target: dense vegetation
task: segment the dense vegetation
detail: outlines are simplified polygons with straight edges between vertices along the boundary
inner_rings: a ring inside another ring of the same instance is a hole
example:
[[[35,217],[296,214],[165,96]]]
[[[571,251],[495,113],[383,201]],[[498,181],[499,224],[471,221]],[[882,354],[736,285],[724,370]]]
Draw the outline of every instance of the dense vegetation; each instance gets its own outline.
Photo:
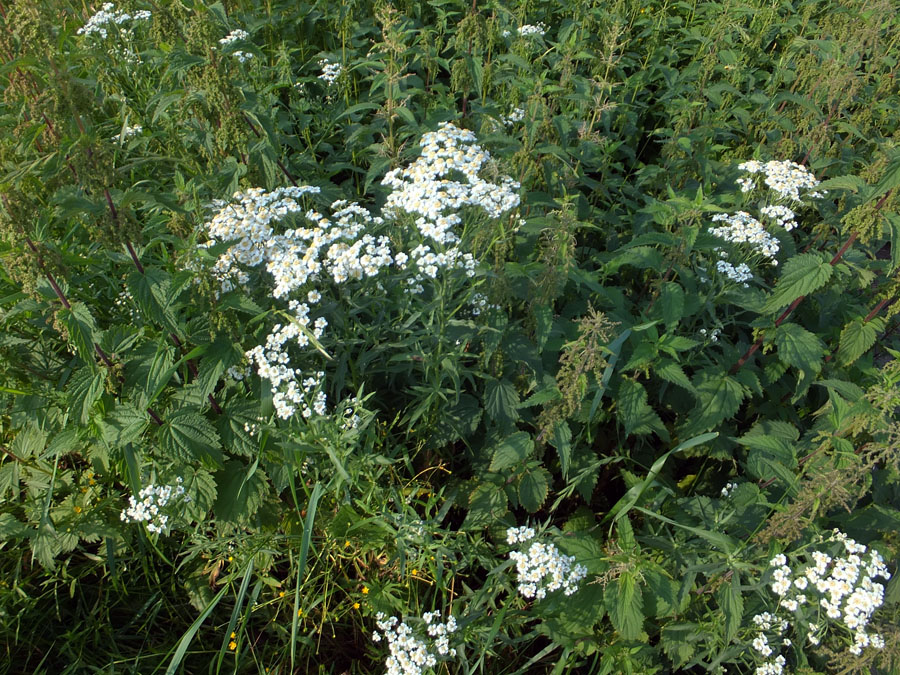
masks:
[[[19,673],[482,673],[900,673],[900,470],[900,346],[896,330],[900,284],[900,17],[892,0],[540,1],[140,0],[93,5],[65,0],[2,0],[0,126],[0,403],[0,672]]]

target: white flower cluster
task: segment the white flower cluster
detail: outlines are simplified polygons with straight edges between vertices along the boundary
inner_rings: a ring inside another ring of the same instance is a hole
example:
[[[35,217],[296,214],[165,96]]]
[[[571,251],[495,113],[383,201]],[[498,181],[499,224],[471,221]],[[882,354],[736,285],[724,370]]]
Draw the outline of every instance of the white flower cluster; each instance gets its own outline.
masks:
[[[761,208],[760,213],[776,221],[778,225],[783,226],[786,231],[790,231],[796,227],[795,214],[790,208],[782,205],[769,205]]]
[[[225,47],[227,47],[238,41],[243,41],[248,40],[249,34],[245,31],[241,29],[235,29],[229,33],[226,37],[220,39],[219,43]],[[241,50],[232,51],[232,56],[237,59],[241,64],[253,58],[253,54]]]
[[[858,656],[866,646],[882,650],[885,644],[882,635],[867,632],[866,628],[874,611],[883,604],[884,586],[874,580],[877,576],[887,580],[891,575],[878,551],[871,551],[836,529],[829,540],[842,543],[844,555],[833,555],[817,550],[805,556],[805,563],[798,554],[793,561],[796,569],[792,568],[786,555],[778,554],[769,562],[773,572],[772,591],[780,597],[779,607],[792,613],[816,613],[820,618],[823,611],[826,621],[818,623],[797,620],[795,625],[803,625],[807,640],[814,646],[819,644],[828,621],[839,622],[853,633],[853,643],[848,651]],[[775,628],[779,637],[787,630],[790,621],[767,612],[753,618],[760,632],[753,642],[753,647],[764,657],[772,656],[773,650],[765,633]],[[757,669],[757,675],[779,672],[772,669],[772,663]],[[790,647],[790,640],[782,639],[781,644]]]
[[[120,26],[130,21],[139,21],[151,19],[151,12],[144,10],[136,11],[133,15],[122,10],[115,10],[114,3],[107,2],[92,16],[84,26],[77,30],[77,34],[87,36],[96,35],[103,39],[108,38],[108,27],[113,25]]]
[[[140,501],[132,495],[129,499],[130,506],[121,512],[120,519],[125,522],[146,522],[148,531],[152,533],[165,532],[170,515],[163,511],[170,501],[183,497],[184,501],[190,501],[190,497],[184,494],[183,480],[178,477],[175,486],[162,486],[150,485],[142,489],[138,496]]]
[[[764,183],[781,198],[790,199],[797,202],[802,201],[800,191],[815,188],[819,183],[815,176],[801,165],[791,161],[779,161],[775,160],[764,163],[755,160],[751,160],[738,165],[739,169],[753,176],[760,174],[764,174]],[[752,177],[743,177],[737,181],[741,187],[742,192],[748,192],[756,187],[756,180]],[[828,193],[822,192],[808,192],[808,197],[819,198]]]
[[[509,115],[501,116],[502,123],[506,126],[511,126],[514,124],[523,120],[525,116],[525,109],[517,107],[511,111]]]
[[[406,623],[393,616],[388,617],[380,611],[376,616],[377,630],[373,632],[372,640],[379,643],[383,639],[387,640],[390,653],[386,661],[386,675],[420,675],[427,669],[434,668],[440,660],[456,657],[456,649],[449,646],[449,638],[458,628],[456,619],[451,615],[446,622],[438,622],[439,612],[430,612],[423,615],[422,620],[427,628],[427,636],[418,634]]]
[[[732,482],[728,482],[721,490],[721,498],[729,498],[737,486],[737,483]]]
[[[381,183],[395,189],[387,198],[384,211],[385,216],[395,217],[402,213],[417,215],[416,225],[422,235],[438,244],[451,245],[460,241],[452,228],[463,221],[459,211],[466,207],[479,207],[489,218],[496,218],[520,205],[519,183],[508,177],[503,177],[499,185],[481,179],[478,174],[490,160],[490,155],[475,143],[477,137],[470,131],[461,129],[448,122],[442,122],[437,131],[424,134],[420,142],[422,153],[410,166],[389,171]],[[455,175],[464,177],[464,181],[449,179]]]
[[[718,342],[718,337],[721,333],[721,329],[715,328],[709,331],[703,327],[699,331],[700,335],[705,339],[709,338],[708,339],[713,342]]]
[[[575,564],[575,558],[560,553],[555,545],[533,541],[526,550],[514,550],[509,553],[510,559],[516,562],[518,577],[518,592],[525,597],[540,600],[546,597],[547,593],[562,589],[567,597],[577,591],[579,582],[585,578],[587,570],[583,565]],[[525,527],[507,529],[507,542],[511,544],[526,544],[534,539],[535,533],[533,529]]]
[[[111,137],[112,142],[118,142],[127,140],[141,133],[143,129],[141,125],[127,126],[127,124],[120,133]]]
[[[716,265],[717,272],[725,275],[730,279],[737,282],[745,282],[752,279],[753,275],[748,265],[743,263],[736,267],[733,265],[723,260],[719,260]],[[744,283],[744,287],[748,287],[748,284]]]
[[[322,80],[327,84],[331,85],[338,80],[343,71],[343,66],[339,63],[335,63],[331,62],[326,59],[322,59],[317,63],[322,69],[322,73],[317,77]]]
[[[748,243],[757,252],[770,259],[773,265],[778,263],[774,258],[780,247],[778,240],[768,233],[760,222],[745,211],[739,211],[734,214],[717,214],[712,217],[713,222],[725,222],[723,226],[710,228],[710,233],[717,237],[733,243]]]
[[[525,24],[518,28],[518,34],[521,36],[526,37],[535,35],[542,36],[546,34],[546,25],[541,22],[536,25]]]

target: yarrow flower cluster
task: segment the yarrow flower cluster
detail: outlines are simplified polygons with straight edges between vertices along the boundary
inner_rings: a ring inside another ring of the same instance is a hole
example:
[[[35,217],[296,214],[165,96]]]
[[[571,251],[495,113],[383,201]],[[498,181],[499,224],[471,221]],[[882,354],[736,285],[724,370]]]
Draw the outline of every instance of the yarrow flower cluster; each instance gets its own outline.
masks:
[[[587,569],[583,565],[575,564],[575,558],[560,553],[555,545],[533,541],[536,532],[527,526],[507,529],[507,542],[512,545],[533,543],[526,549],[510,551],[509,558],[516,563],[518,578],[518,592],[526,598],[542,600],[548,593],[561,589],[567,597],[577,591],[579,582],[587,576]]]
[[[810,190],[819,185],[819,181],[803,166],[791,161],[779,161],[775,160],[764,163],[754,160],[750,160],[739,165],[738,169],[751,175],[737,180],[743,192],[748,192],[756,187],[755,175],[759,174],[763,175],[764,183],[781,198],[790,199],[796,202],[802,201],[800,190]],[[828,192],[807,192],[808,197],[820,198]]]
[[[456,657],[457,650],[450,646],[450,637],[458,628],[457,619],[451,615],[446,622],[439,622],[440,613],[436,612],[425,613],[421,620],[426,628],[427,635],[420,634],[407,623],[393,616],[388,617],[380,611],[376,616],[377,630],[373,632],[372,639],[376,642],[387,641],[390,654],[386,661],[386,675],[420,675],[427,669],[434,668],[438,662]]]
[[[141,134],[143,129],[141,125],[135,125],[133,126],[125,126],[121,132],[111,137],[112,142],[118,142],[127,140],[137,135]]]
[[[322,73],[317,77],[322,80],[327,84],[331,85],[338,80],[343,71],[343,66],[339,63],[330,62],[326,59],[321,59],[318,64],[322,69]]]
[[[879,577],[887,581],[891,576],[880,554],[856,542],[836,529],[828,540],[841,543],[844,555],[831,555],[824,551],[815,550],[808,554],[797,554],[792,568],[786,555],[778,554],[769,562],[773,572],[770,588],[779,598],[779,608],[795,614],[794,627],[814,646],[819,644],[830,622],[843,626],[853,634],[853,643],[848,650],[855,655],[860,655],[865,647],[883,649],[885,644],[882,635],[867,632],[866,628],[874,611],[883,604],[884,586],[873,579]],[[753,642],[753,648],[765,658],[775,653],[766,632],[776,628],[779,637],[786,632],[790,622],[782,617],[766,613],[753,618],[760,632]],[[767,663],[757,669],[757,675],[783,672],[774,669],[778,664]],[[814,613],[818,621],[811,622],[804,618]],[[791,643],[790,639],[782,639],[781,644],[788,647]]]
[[[511,126],[514,124],[523,120],[525,116],[525,110],[519,107],[515,107],[509,114],[510,115],[501,116],[502,123],[506,126]]]
[[[133,495],[129,497],[129,506],[121,512],[120,519],[125,522],[146,522],[148,531],[152,533],[164,532],[167,528],[169,516],[164,510],[170,502],[182,497],[185,502],[190,501],[190,497],[184,494],[183,480],[179,476],[175,486],[162,485],[158,486],[151,484],[141,490],[137,498]]]
[[[536,25],[525,24],[518,28],[518,34],[523,37],[538,35],[539,36],[544,36],[546,32],[546,26],[542,21]]]
[[[224,47],[228,47],[238,41],[245,41],[249,39],[249,34],[245,31],[241,29],[235,29],[226,36],[218,41]],[[245,51],[237,50],[232,52],[232,56],[241,63],[243,63],[253,58],[253,54]]]
[[[736,267],[733,265],[723,260],[718,260],[716,267],[717,271],[732,280],[738,282],[745,282],[752,279],[753,275],[748,265],[743,263]],[[749,285],[745,283],[744,286],[746,287]]]
[[[739,211],[734,214],[717,214],[712,217],[713,222],[724,222],[723,226],[710,228],[710,233],[726,241],[734,243],[749,243],[754,250],[770,260],[774,264],[778,264],[774,259],[780,248],[778,240],[767,232],[762,224],[745,211]]]
[[[133,14],[120,10],[116,10],[114,3],[107,2],[90,18],[86,24],[77,30],[77,35],[98,36],[102,39],[108,38],[108,30],[112,25],[121,26],[130,21],[143,21],[151,18],[151,13],[146,10],[139,10]]]

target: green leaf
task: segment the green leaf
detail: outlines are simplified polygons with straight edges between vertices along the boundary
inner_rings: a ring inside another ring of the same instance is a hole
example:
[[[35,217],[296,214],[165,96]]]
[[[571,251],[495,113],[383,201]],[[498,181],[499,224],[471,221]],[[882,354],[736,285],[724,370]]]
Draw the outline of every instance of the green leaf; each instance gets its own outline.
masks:
[[[625,435],[645,435],[655,431],[661,438],[668,438],[668,434],[658,415],[647,403],[647,392],[641,384],[633,380],[623,379],[620,384],[617,399],[616,413],[625,430]]]
[[[883,320],[877,317],[865,323],[861,318],[857,317],[848,323],[841,332],[838,353],[838,360],[845,365],[850,365],[871,348],[876,341],[878,335],[883,329]]]
[[[776,285],[773,293],[766,302],[763,308],[763,313],[773,312],[790,304],[795,300],[812,292],[824,286],[832,276],[833,268],[821,255],[814,253],[805,253],[790,259],[784,266],[783,272]]]
[[[716,426],[726,419],[736,414],[746,395],[746,390],[738,381],[724,373],[704,371],[695,378],[695,388],[698,394],[698,402],[691,414],[683,432],[685,435],[701,433]]]
[[[678,283],[672,282],[665,282],[662,287],[657,303],[661,308],[662,316],[667,328],[671,329],[682,317],[684,309],[685,299],[684,291]]]
[[[503,427],[511,426],[519,417],[517,406],[519,402],[519,397],[513,384],[507,380],[498,380],[490,377],[485,384],[484,409],[488,419]]]
[[[104,391],[105,373],[100,370],[95,370],[86,367],[78,369],[72,376],[68,384],[67,391],[69,408],[78,424],[84,425],[88,422],[91,409]]]
[[[880,197],[890,190],[893,190],[900,186],[900,154],[895,151],[879,182],[874,186],[872,191],[868,196],[867,201],[872,201]]]
[[[247,522],[256,512],[261,504],[268,489],[265,472],[254,463],[248,466],[237,460],[233,460],[226,463],[223,470],[214,474],[218,490],[215,508],[216,519],[226,522],[235,523]]]
[[[95,354],[95,342],[96,324],[86,305],[80,302],[73,302],[70,309],[66,308],[60,309],[57,315],[61,323],[66,329],[69,339],[75,346],[81,359],[92,367],[96,367]]]
[[[797,324],[793,323],[784,323],[776,328],[774,342],[778,350],[778,355],[781,360],[789,365],[802,370],[810,370],[817,373],[822,369],[822,361],[826,348],[824,343],[814,334]]]
[[[534,443],[529,434],[523,431],[519,431],[503,439],[495,448],[490,466],[490,471],[495,472],[510,468],[519,464],[533,452],[534,448]]]
[[[462,525],[463,529],[479,529],[497,520],[508,512],[508,502],[505,492],[500,486],[488,483],[477,486],[469,498],[469,511]]]
[[[674,580],[667,576],[664,569],[654,566],[641,570],[646,584],[643,594],[644,609],[649,617],[658,618],[674,615],[678,608],[677,600],[679,585]]]
[[[188,462],[201,461],[214,467],[220,467],[223,459],[219,437],[212,424],[201,415],[189,409],[184,409],[169,414],[157,434],[157,440],[162,450],[172,458]]]
[[[171,333],[181,334],[173,310],[169,296],[170,278],[163,270],[148,268],[143,275],[138,271],[131,272],[126,281],[129,290],[144,317],[153,323]]]
[[[696,395],[696,391],[693,385],[679,364],[672,360],[667,358],[661,358],[658,363],[653,365],[653,371],[657,376],[666,381],[675,384]]]
[[[882,212],[887,221],[890,232],[890,238],[891,260],[889,271],[890,272],[900,267],[900,215],[893,212]]]
[[[525,473],[520,480],[518,488],[518,492],[519,500],[522,506],[531,513],[535,513],[539,509],[546,499],[549,491],[550,475],[546,469],[539,467]]]
[[[553,431],[549,438],[549,442],[557,451],[560,463],[560,467],[564,478],[568,477],[569,470],[571,462],[572,448],[571,444],[572,434],[571,430],[568,424],[565,420],[560,420],[554,426]]]
[[[102,440],[111,448],[120,448],[139,439],[149,422],[147,414],[127,404],[119,404],[103,419],[100,425]]]
[[[625,640],[636,640],[641,636],[643,623],[643,603],[642,594],[637,584],[637,572],[631,569],[626,569],[614,582],[610,582],[607,586],[605,602],[609,612],[610,619],[614,627]]]
[[[721,585],[718,594],[718,604],[725,617],[725,643],[729,643],[736,635],[742,621],[744,609],[743,598],[740,587],[740,577],[739,572],[733,571],[731,583]]]

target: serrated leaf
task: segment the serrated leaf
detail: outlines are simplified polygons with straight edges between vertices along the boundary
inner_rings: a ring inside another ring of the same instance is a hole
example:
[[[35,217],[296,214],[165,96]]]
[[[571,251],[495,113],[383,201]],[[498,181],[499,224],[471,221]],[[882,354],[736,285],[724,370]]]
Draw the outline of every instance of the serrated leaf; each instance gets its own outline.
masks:
[[[696,395],[695,388],[679,364],[670,359],[663,358],[659,360],[658,364],[653,366],[653,371],[657,376],[666,381],[675,384]]]
[[[101,421],[101,438],[111,448],[121,447],[128,443],[136,441],[141,435],[148,424],[148,417],[146,413],[138,410],[132,406],[125,404],[119,404]]]
[[[725,644],[729,643],[735,636],[740,626],[743,617],[744,605],[743,598],[740,588],[740,579],[739,572],[734,571],[730,583],[722,585],[718,592],[718,600],[719,606],[723,613],[725,618]]]
[[[890,238],[891,260],[889,271],[891,272],[900,266],[900,215],[892,212],[884,212],[884,216],[887,221],[890,232]]]
[[[221,445],[218,434],[210,422],[201,415],[190,410],[181,410],[168,415],[157,434],[157,440],[162,450],[172,458],[188,462],[200,461],[216,467],[221,466],[223,457],[220,449]]]
[[[96,367],[94,342],[95,343],[96,324],[86,305],[80,302],[73,302],[70,308],[60,309],[57,315],[60,321],[67,331],[69,340],[73,343],[81,359],[92,367]]]
[[[549,492],[550,474],[546,469],[539,467],[525,473],[519,481],[518,491],[519,501],[523,507],[531,513],[535,513],[542,505],[546,499]]]
[[[557,451],[560,463],[560,467],[564,478],[568,477],[569,470],[571,462],[572,448],[571,444],[572,434],[571,430],[568,424],[565,420],[561,420],[554,425],[553,431],[549,438],[549,442]]]
[[[519,417],[517,406],[519,402],[519,397],[513,384],[507,380],[499,380],[492,378],[486,381],[484,401],[484,411],[488,419],[498,424],[502,427],[511,426]]]
[[[726,419],[736,414],[746,395],[746,391],[742,385],[733,378],[723,373],[713,373],[703,372],[695,380],[695,386],[698,396],[698,402],[690,416],[686,426],[685,435],[693,435],[715,427]]]
[[[787,364],[799,369],[812,371],[818,373],[822,368],[822,361],[825,351],[825,344],[814,334],[795,323],[784,323],[776,328],[774,342],[778,351],[778,357]]]
[[[55,558],[59,552],[59,548],[56,531],[49,522],[44,522],[35,530],[33,530],[29,541],[30,547],[36,560],[44,567],[49,570],[55,569]]]
[[[883,328],[883,322],[879,317],[866,322],[858,317],[848,323],[841,332],[838,353],[838,359],[843,365],[848,365],[854,362],[874,345],[878,335]]]
[[[685,297],[684,291],[678,283],[672,282],[667,282],[662,285],[659,297],[657,301],[661,308],[662,316],[667,328],[672,328],[682,317],[684,309]]]
[[[264,471],[254,463],[248,467],[239,461],[235,460],[226,463],[223,470],[215,474],[215,479],[217,486],[217,496],[215,506],[216,518],[225,522],[236,523],[244,523],[253,516],[263,502],[268,485]]]
[[[641,384],[632,380],[624,379],[620,384],[617,398],[616,414],[625,431],[625,435],[644,435],[654,432],[665,438],[669,437],[658,415],[647,403],[647,392]]]
[[[534,443],[530,436],[527,432],[521,431],[513,434],[502,440],[495,448],[489,470],[493,472],[500,471],[518,465],[532,453],[534,448]]]
[[[26,536],[29,529],[25,524],[20,521],[11,513],[0,513],[0,542],[8,542]],[[2,490],[0,490],[0,495],[2,495]]]
[[[783,272],[776,285],[773,293],[767,300],[763,308],[763,313],[774,312],[790,304],[795,300],[812,292],[824,286],[832,276],[833,268],[823,257],[815,253],[805,253],[790,259],[784,266]]]
[[[636,640],[641,636],[643,623],[643,603],[642,594],[637,584],[636,573],[630,569],[624,571],[615,581],[608,584],[606,589],[605,600],[611,621],[614,627],[625,640]]]
[[[463,523],[463,529],[480,529],[502,517],[508,510],[508,501],[504,490],[499,486],[488,483],[478,486],[471,494],[469,498],[469,511]]]
[[[83,425],[88,422],[90,412],[93,405],[103,392],[104,387],[105,375],[101,370],[94,370],[90,368],[80,368],[70,378],[67,388],[68,401],[70,411],[74,416],[78,423]]]
[[[649,617],[658,618],[673,615],[677,609],[677,598],[679,586],[675,581],[667,576],[662,568],[651,567],[642,571],[646,585],[643,590],[643,605]]]
[[[535,318],[536,330],[536,339],[538,351],[542,351],[548,339],[552,326],[552,319],[553,315],[552,310],[548,305],[541,305],[531,308]]]
[[[131,272],[126,281],[129,290],[143,316],[151,322],[169,332],[179,334],[180,333],[169,296],[170,278],[163,270],[149,268],[142,274],[138,271]]]

